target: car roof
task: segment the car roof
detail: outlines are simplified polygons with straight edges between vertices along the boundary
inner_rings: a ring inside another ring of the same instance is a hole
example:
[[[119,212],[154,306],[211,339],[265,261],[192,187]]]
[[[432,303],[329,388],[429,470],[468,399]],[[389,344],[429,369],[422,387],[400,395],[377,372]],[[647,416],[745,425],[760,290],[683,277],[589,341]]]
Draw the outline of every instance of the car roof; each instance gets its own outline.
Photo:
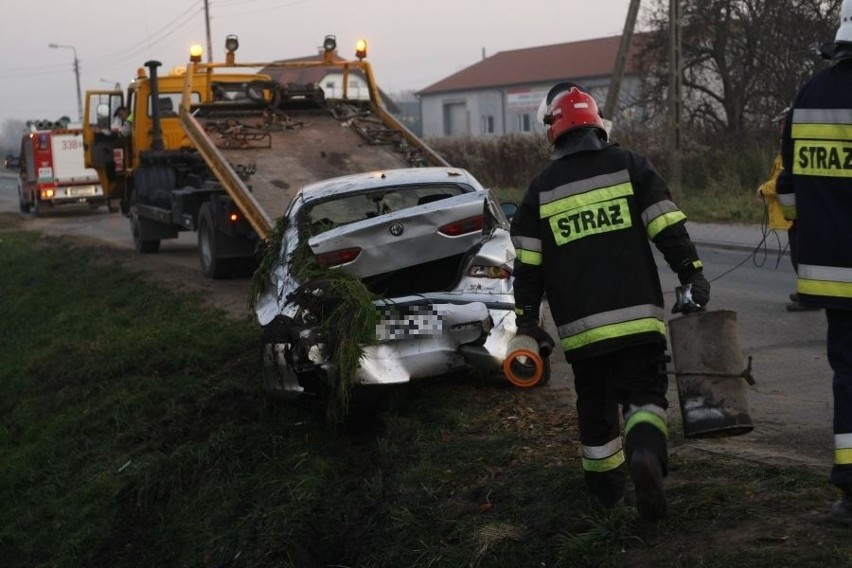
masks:
[[[323,200],[333,195],[338,195],[345,193],[360,192],[387,186],[410,185],[433,183],[450,183],[467,185],[477,190],[484,190],[482,186],[469,172],[462,168],[440,167],[423,167],[421,168],[407,168],[371,171],[327,179],[304,186],[300,192],[306,203]]]

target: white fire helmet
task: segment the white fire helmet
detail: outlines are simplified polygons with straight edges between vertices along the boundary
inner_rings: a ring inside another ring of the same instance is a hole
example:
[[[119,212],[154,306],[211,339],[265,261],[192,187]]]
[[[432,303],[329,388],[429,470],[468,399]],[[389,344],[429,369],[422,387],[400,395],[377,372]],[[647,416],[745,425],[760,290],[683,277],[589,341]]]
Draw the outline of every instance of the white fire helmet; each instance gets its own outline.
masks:
[[[852,0],[843,0],[840,11],[840,21],[838,30],[835,38],[835,42],[841,42],[852,43]]]

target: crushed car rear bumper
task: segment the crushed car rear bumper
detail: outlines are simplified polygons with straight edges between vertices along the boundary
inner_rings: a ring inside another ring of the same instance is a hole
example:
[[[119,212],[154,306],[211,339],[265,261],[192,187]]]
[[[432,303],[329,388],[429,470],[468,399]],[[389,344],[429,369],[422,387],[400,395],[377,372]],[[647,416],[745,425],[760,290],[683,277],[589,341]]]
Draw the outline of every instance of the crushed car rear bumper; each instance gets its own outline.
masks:
[[[515,331],[515,318],[513,310],[490,308],[480,301],[458,304],[427,302],[421,296],[418,303],[406,303],[404,299],[377,302],[382,318],[377,327],[377,344],[366,346],[354,381],[355,385],[383,385],[403,383],[416,379],[442,375],[468,368],[491,372],[499,369],[506,354],[508,343]],[[310,382],[327,370],[329,364],[323,346],[314,340],[315,334],[302,331],[285,341],[265,342],[263,356],[263,375],[267,388],[287,398],[295,398],[311,391]]]

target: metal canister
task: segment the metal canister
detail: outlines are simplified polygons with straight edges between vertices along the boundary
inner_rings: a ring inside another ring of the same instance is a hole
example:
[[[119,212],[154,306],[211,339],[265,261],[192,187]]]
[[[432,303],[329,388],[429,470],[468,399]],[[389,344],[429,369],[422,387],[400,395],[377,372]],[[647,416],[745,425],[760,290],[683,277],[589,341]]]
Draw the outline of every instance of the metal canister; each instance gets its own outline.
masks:
[[[736,317],[736,312],[727,310],[695,312],[669,320],[671,347],[683,424],[684,435],[689,438],[734,436],[750,432],[753,428],[748,409],[748,383],[753,381],[750,372],[750,362],[746,367],[739,345]]]

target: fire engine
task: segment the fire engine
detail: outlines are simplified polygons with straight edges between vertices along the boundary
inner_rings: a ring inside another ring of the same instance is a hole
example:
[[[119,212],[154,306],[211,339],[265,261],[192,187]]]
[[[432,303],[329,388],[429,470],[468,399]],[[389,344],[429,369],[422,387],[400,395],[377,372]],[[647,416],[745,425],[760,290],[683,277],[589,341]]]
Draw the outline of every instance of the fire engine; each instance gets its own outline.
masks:
[[[22,137],[20,155],[20,174],[18,180],[18,193],[21,212],[37,214],[45,208],[69,204],[87,204],[92,208],[110,204],[99,181],[97,171],[85,167],[82,129],[69,127],[62,123],[50,123],[39,121],[30,125],[29,130]]]

